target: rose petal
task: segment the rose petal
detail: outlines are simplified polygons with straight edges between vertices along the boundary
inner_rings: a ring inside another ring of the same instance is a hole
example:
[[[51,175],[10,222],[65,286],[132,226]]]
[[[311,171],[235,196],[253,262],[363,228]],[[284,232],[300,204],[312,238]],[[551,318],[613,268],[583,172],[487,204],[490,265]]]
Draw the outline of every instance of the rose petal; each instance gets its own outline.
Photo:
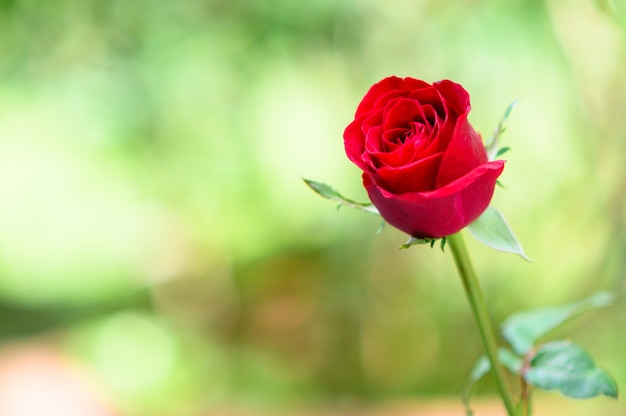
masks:
[[[365,139],[365,149],[367,153],[374,154],[379,153],[380,151],[385,145],[383,141],[383,135],[382,137],[383,129],[381,126],[375,126],[377,127],[370,128],[367,132]]]
[[[371,173],[372,177],[380,187],[392,193],[411,192],[419,192],[430,191],[434,189],[435,182],[434,181],[436,173],[440,166],[441,161],[444,154],[440,153],[419,160],[409,165],[405,165],[397,167],[386,166],[382,166]]]
[[[396,100],[391,108],[385,113],[383,123],[382,125],[384,130],[399,128],[409,129],[412,122],[417,121],[424,122],[425,120],[419,115],[423,113],[420,105],[417,101],[404,98]]]
[[[402,138],[407,138],[411,135],[412,131],[412,127],[406,128],[401,128],[397,128],[385,129],[382,133],[382,146],[379,150],[383,152],[391,152],[398,148],[406,143]]]
[[[480,136],[467,121],[467,116],[465,115],[457,119],[452,139],[448,144],[435,182],[437,189],[450,183],[463,176],[477,167],[487,162],[488,158]]]
[[[391,225],[417,238],[439,238],[458,232],[477,218],[488,206],[494,191],[496,181],[504,167],[504,161],[499,160],[482,165],[462,177],[442,188],[428,192],[413,192],[401,194],[394,194],[378,186],[371,174],[366,171],[363,175],[363,182],[371,200],[378,209],[383,218]]]
[[[344,146],[346,154],[351,161],[363,170],[367,169],[367,165],[362,158],[365,151],[365,138],[361,126],[364,116],[356,119],[346,127],[343,134],[344,140]]]
[[[469,94],[461,85],[449,80],[441,80],[443,81],[435,82],[433,85],[441,95],[445,107],[452,111],[458,115],[468,114],[471,108]]]
[[[383,95],[388,92],[409,91],[420,88],[431,87],[428,83],[410,77],[402,78],[392,76],[382,80],[371,87],[368,91],[358,107],[356,113],[357,116],[362,113],[371,111],[374,107],[375,102]]]
[[[362,131],[365,132],[369,129],[375,127],[383,125],[383,109],[379,109],[368,113],[364,113],[361,118],[362,118]]]
[[[432,155],[425,154],[424,150],[429,144],[430,137],[426,134],[422,134],[421,137],[408,137],[404,143],[397,145],[390,143],[383,143],[383,151],[368,151],[373,160],[377,161],[376,167],[383,166],[398,168],[406,166],[410,166]],[[437,171],[433,172],[436,176]],[[416,136],[420,134],[418,132]]]
[[[447,111],[440,92],[432,86],[427,87],[429,88],[424,88],[412,91],[408,96],[409,99],[414,100],[418,102],[424,107],[429,107],[436,117],[445,118],[447,114]]]

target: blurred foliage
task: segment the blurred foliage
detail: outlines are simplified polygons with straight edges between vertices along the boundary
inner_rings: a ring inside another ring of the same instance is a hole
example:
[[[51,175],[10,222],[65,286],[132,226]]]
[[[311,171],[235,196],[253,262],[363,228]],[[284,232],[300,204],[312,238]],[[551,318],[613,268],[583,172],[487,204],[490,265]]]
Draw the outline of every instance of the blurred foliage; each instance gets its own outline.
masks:
[[[262,406],[458,394],[481,347],[449,254],[423,247],[397,250],[407,237],[389,227],[377,236],[378,220],[361,213],[335,209],[305,187],[301,176],[333,184],[345,195],[363,201],[359,172],[344,156],[342,134],[366,88],[386,75],[412,76],[430,81],[449,78],[466,86],[472,97],[471,123],[487,138],[510,101],[520,98],[502,140],[512,149],[494,204],[506,216],[534,263],[527,265],[514,256],[497,254],[475,243],[470,247],[496,322],[517,310],[574,300],[601,289],[623,293],[626,274],[626,70],[626,7],[622,0],[472,0],[452,2],[429,0],[355,0],[300,2],[289,0],[188,0],[168,1],[2,0],[0,6],[0,334],[5,340],[53,334],[67,352],[90,367],[123,410],[140,415],[187,414],[230,404]],[[626,386],[626,363],[623,358],[626,306],[622,302],[571,333]],[[619,404],[599,401],[596,408],[617,414]]]

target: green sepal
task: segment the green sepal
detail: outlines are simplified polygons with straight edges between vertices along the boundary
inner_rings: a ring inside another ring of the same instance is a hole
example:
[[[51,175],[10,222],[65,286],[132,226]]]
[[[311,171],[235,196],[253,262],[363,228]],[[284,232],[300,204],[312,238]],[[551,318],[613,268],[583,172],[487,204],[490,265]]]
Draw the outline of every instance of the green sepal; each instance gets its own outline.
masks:
[[[518,313],[511,316],[504,321],[501,326],[501,333],[517,354],[521,355],[525,355],[532,350],[539,339],[568,320],[580,314],[590,310],[607,306],[613,303],[614,296],[606,292],[599,292],[581,301],[558,307],[551,307]]]
[[[544,390],[556,390],[568,397],[580,399],[604,395],[615,398],[618,396],[618,387],[612,376],[603,369],[598,367],[588,353],[578,345],[565,341],[554,341],[543,345],[534,355],[530,361],[530,365],[522,374],[527,383]]]
[[[408,241],[404,244],[399,247],[402,249],[406,249],[414,245],[431,244],[431,248],[432,246],[436,240],[435,239],[410,237]]]
[[[414,245],[417,245],[430,244],[431,248],[433,247],[435,243],[438,239],[436,238],[421,238],[413,237],[411,236],[408,241],[404,244],[399,247],[402,249],[406,249]],[[445,238],[446,237],[442,238],[441,247],[442,251],[445,244]]]
[[[527,261],[530,261],[512,230],[500,212],[489,206],[482,215],[467,227],[470,232],[477,240],[494,249],[505,252],[517,254]]]
[[[339,206],[346,206],[357,209],[377,215],[380,215],[378,209],[371,203],[358,202],[345,197],[333,188],[327,184],[307,179],[303,179],[306,184],[315,192],[319,195],[325,198],[339,203]]]

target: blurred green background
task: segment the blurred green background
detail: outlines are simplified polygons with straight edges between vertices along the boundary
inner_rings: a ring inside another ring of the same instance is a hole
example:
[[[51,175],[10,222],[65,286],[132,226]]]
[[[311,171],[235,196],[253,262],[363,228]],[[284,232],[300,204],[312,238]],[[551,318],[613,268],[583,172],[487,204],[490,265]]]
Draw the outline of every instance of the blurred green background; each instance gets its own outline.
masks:
[[[512,99],[520,99],[510,118],[503,140],[513,149],[492,204],[505,214],[533,262],[493,251],[466,237],[496,323],[517,310],[574,301],[601,289],[624,293],[626,279],[626,1],[551,0],[509,1],[363,0],[176,0],[1,0],[0,5],[0,329],[4,347],[46,346],[75,363],[90,375],[120,415],[199,415],[231,409],[254,415],[262,409],[340,409],[354,405],[364,409],[390,401],[448,398],[455,403],[474,362],[481,353],[480,341],[449,254],[423,247],[397,250],[407,237],[389,226],[378,236],[379,219],[323,201],[304,186],[301,176],[330,183],[347,196],[365,200],[359,170],[344,157],[342,134],[368,86],[388,75],[411,76],[431,82],[447,78],[463,84],[472,97],[471,123],[487,137]],[[615,306],[579,320],[561,334],[582,344],[626,389],[626,305],[620,298]],[[601,398],[577,403],[570,414],[624,415],[626,405]],[[567,399],[547,394],[538,399],[565,406]],[[485,395],[493,391],[488,379],[478,390]]]

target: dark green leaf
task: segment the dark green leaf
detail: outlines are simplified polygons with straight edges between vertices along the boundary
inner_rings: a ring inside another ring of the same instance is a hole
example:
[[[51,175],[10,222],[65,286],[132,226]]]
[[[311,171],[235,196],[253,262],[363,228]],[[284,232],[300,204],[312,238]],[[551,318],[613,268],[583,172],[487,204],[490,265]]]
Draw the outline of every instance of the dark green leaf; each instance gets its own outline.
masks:
[[[538,339],[571,318],[589,310],[603,307],[611,304],[614,298],[610,293],[600,292],[584,300],[563,306],[544,308],[536,310],[523,312],[513,315],[504,321],[501,328],[502,335],[510,344],[516,352],[521,355],[527,354],[534,346]]]
[[[504,218],[495,208],[489,207],[480,217],[469,225],[468,229],[477,240],[494,249],[505,252],[517,254],[527,261],[530,261],[516,237]]]
[[[306,184],[316,193],[323,197],[337,202],[342,205],[368,212],[376,215],[380,215],[374,204],[354,201],[343,196],[333,188],[327,184],[307,179],[303,179]]]
[[[569,397],[576,398],[588,398],[603,395],[617,398],[618,390],[615,380],[604,370],[596,366],[592,358],[578,345],[563,341],[558,341],[544,344],[531,359],[530,366],[523,374],[524,379],[530,384],[538,388],[546,390],[556,390]]]

